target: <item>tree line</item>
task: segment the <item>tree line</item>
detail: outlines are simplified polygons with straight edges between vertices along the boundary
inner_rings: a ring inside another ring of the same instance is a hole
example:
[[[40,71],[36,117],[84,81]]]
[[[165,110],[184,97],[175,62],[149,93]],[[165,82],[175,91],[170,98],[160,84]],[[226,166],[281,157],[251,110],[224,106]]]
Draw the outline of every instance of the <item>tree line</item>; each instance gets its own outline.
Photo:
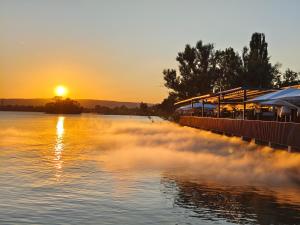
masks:
[[[42,106],[20,105],[6,105],[0,104],[0,111],[12,111],[35,112],[43,112],[53,114],[79,114],[83,112],[86,113],[96,113],[106,115],[128,115],[151,116],[163,116],[167,117],[165,110],[161,110],[160,105],[148,105],[147,103],[141,102],[138,107],[130,108],[124,105],[117,107],[112,108],[105,106],[97,105],[93,108],[85,108],[81,106],[78,102],[69,98],[65,99],[55,97],[52,102],[47,103]]]
[[[164,84],[169,90],[169,95],[160,105],[161,109],[172,110],[173,102],[183,99],[212,92],[217,92],[241,86],[257,88],[268,88],[288,86],[300,83],[300,73],[288,69],[283,72],[280,69],[281,65],[278,63],[273,65],[270,61],[270,57],[268,53],[268,45],[264,33],[253,33],[248,47],[244,47],[241,55],[231,47],[221,50],[215,50],[214,45],[210,43],[205,44],[201,40],[197,42],[195,46],[187,44],[183,51],[179,52],[176,58],[178,65],[178,70],[174,69],[163,69]]]
[[[76,101],[68,98],[66,99],[57,98],[57,97],[53,99],[53,101],[40,106],[24,105],[5,105],[1,104],[0,107],[0,111],[14,111],[33,112],[43,112],[53,114],[78,114],[82,113],[85,109]]]
[[[111,108],[106,106],[96,105],[94,109],[92,111],[90,108],[89,112],[93,112],[105,115],[132,115],[147,116],[151,116],[158,115],[157,107],[156,105],[150,106],[148,106],[148,104],[141,102],[139,105],[139,107],[129,108],[124,105],[117,107]]]
[[[83,109],[77,101],[68,98],[66,99],[62,99],[58,97],[56,98],[55,98],[53,102],[48,102],[50,103],[45,104],[44,108],[44,112],[52,114],[79,114],[83,112]]]

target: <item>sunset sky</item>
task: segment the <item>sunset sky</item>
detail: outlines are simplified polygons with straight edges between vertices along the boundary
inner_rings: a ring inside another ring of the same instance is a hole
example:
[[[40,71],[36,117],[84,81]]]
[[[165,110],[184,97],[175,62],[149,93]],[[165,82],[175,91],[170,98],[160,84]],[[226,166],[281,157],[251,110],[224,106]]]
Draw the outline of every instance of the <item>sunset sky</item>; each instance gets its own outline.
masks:
[[[231,46],[240,52],[249,42],[252,32],[265,32],[272,62],[281,62],[283,70],[288,67],[296,71],[300,71],[300,12],[300,1],[295,0],[283,1],[242,1],[238,0],[208,1],[184,1],[152,0],[120,1],[80,0],[0,0],[0,98],[46,98],[53,97],[53,91],[56,85],[65,85],[68,89],[69,96],[73,98],[85,98],[130,101],[160,102],[167,94],[167,89],[163,87],[162,69],[167,68],[176,68],[175,58],[178,51],[183,49],[186,43],[194,44],[199,40],[214,43],[217,49]]]

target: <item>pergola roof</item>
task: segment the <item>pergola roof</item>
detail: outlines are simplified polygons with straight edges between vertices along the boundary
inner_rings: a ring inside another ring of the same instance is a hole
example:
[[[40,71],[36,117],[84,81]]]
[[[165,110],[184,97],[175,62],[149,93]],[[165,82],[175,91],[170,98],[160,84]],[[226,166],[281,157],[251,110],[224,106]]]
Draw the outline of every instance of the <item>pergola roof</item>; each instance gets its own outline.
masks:
[[[247,100],[258,97],[259,96],[273,92],[279,90],[277,89],[271,89],[255,88],[243,87],[240,87],[236,88],[216,93],[214,93],[198,96],[183,100],[175,103],[175,105],[179,105],[185,103],[201,101],[202,100],[206,102],[214,103],[218,103],[220,97],[220,102],[223,104],[240,104],[244,102],[246,97]]]
[[[189,110],[193,108],[200,108],[204,107],[206,109],[215,109],[216,107],[216,105],[212,104],[203,104],[200,102],[196,102],[198,103],[194,103],[193,106],[190,104],[185,105],[178,108],[177,110]]]
[[[300,89],[294,88],[287,88],[275,92],[266,94],[249,100],[247,102],[261,103],[260,104],[267,102],[271,102],[274,100],[278,100],[289,101],[294,103],[298,105],[300,104]]]

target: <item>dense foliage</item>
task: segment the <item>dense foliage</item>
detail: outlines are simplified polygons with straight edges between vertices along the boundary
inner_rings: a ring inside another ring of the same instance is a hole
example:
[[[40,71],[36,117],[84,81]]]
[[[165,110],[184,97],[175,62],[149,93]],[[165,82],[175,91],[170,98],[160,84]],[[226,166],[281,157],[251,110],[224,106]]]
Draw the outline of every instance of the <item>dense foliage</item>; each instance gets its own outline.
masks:
[[[172,69],[167,69],[163,70],[165,85],[170,91],[168,100],[177,100],[187,98],[194,96],[228,89],[243,86],[262,88],[268,88],[299,83],[299,73],[294,72],[289,69],[283,74],[279,71],[279,64],[272,65],[270,61],[270,57],[268,53],[268,44],[263,33],[253,33],[248,47],[243,47],[242,56],[231,47],[221,50],[215,50],[213,44],[204,44],[200,40],[195,47],[186,44],[184,51],[178,53],[176,59],[178,63],[178,70]],[[164,102],[168,102],[166,99]]]
[[[0,105],[0,111],[14,111],[31,112],[44,112],[44,106],[38,106],[22,105]]]
[[[129,108],[124,105],[123,106],[111,108],[109,107],[98,105],[95,106],[94,111],[95,112],[100,114],[109,115],[138,115],[145,116],[156,115],[155,110],[154,111],[155,106],[153,106],[149,107],[146,103],[141,102],[139,106],[140,107],[133,108]]]
[[[57,99],[53,102],[47,103],[45,106],[45,111],[46,113],[61,114],[80,114],[83,110],[79,103],[73,100],[69,99],[64,99],[66,100],[61,99]]]
[[[213,44],[205,44],[201,41],[197,42],[195,47],[191,46],[187,44],[182,52],[179,52],[176,58],[178,65],[178,70],[172,69],[167,69],[163,70],[163,74],[166,87],[170,90],[169,95],[159,106],[163,109],[172,110],[171,106],[175,101],[211,92],[220,91],[241,86],[261,88],[268,88],[292,85],[299,83],[299,74],[289,69],[282,73],[279,71],[280,64],[271,65],[270,58],[268,51],[268,44],[263,33],[253,33],[248,47],[244,47],[241,57],[237,51],[230,47],[223,50],[215,50]]]

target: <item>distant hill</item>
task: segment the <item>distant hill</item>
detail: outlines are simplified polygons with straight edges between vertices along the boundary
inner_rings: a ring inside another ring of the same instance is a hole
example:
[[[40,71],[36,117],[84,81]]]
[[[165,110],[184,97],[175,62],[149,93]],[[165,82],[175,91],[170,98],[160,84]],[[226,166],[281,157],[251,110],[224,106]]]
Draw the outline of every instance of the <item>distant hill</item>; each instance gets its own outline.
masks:
[[[111,108],[118,107],[123,105],[129,108],[132,108],[139,107],[140,102],[126,102],[116,101],[104,100],[84,99],[74,99],[80,103],[80,105],[86,108],[93,108],[97,105],[105,106]],[[33,106],[43,106],[47,103],[52,101],[52,99],[23,99],[19,98],[17,99],[0,99],[0,104],[3,105],[14,105]],[[151,105],[153,104],[149,104],[147,105]]]

